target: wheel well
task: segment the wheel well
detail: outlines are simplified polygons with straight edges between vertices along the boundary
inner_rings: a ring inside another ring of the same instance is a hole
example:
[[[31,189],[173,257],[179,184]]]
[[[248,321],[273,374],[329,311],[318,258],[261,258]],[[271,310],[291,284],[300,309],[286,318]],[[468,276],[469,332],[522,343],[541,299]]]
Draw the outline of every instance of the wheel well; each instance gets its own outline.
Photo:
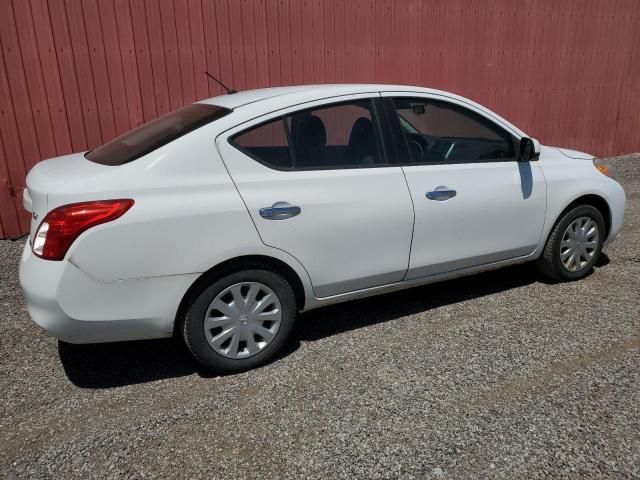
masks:
[[[280,275],[290,284],[294,294],[297,309],[303,309],[305,302],[305,294],[303,284],[296,272],[288,265],[282,261],[271,257],[259,255],[251,255],[230,259],[215,266],[203,273],[189,288],[185,294],[178,308],[176,318],[174,329],[174,334],[179,333],[179,326],[180,320],[184,315],[185,311],[196,297],[208,286],[218,278],[241,270],[252,269],[263,269],[271,271]]]
[[[605,223],[605,238],[607,238],[611,227],[611,213],[608,205],[605,199],[597,195],[589,194],[580,197],[576,199],[569,205],[563,211],[558,218],[560,218],[568,211],[579,205],[590,205],[598,209],[602,215]]]

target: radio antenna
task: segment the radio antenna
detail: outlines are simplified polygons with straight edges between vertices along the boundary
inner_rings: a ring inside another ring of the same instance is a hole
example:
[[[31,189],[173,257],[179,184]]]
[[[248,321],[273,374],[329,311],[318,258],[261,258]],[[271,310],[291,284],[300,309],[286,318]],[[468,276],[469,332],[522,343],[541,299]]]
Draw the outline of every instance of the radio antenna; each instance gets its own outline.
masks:
[[[203,72],[218,84],[225,90],[227,91],[227,94],[232,94],[237,93],[237,91],[228,87],[215,77],[207,71]]]

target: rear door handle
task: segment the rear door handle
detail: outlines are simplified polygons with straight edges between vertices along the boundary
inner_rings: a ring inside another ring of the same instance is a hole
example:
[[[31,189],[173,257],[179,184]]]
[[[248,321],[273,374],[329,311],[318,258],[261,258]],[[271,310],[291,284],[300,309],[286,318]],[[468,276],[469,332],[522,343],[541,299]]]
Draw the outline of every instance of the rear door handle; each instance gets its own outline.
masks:
[[[431,200],[444,201],[456,196],[457,194],[456,190],[451,189],[445,186],[438,186],[432,191],[426,192],[426,197]]]
[[[286,202],[276,202],[270,207],[261,208],[259,213],[261,217],[270,220],[278,220],[287,219],[296,216],[301,213],[301,208],[298,206],[293,206]]]

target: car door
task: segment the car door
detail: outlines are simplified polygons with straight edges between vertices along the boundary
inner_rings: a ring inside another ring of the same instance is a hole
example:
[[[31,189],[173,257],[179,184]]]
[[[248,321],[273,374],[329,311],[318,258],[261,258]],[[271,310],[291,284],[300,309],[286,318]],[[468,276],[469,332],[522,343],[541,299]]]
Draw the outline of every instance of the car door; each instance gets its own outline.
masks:
[[[316,102],[287,109],[237,127],[218,137],[216,145],[264,243],[288,252],[302,264],[309,274],[316,296],[324,297],[400,281],[404,278],[408,267],[413,221],[412,202],[401,167],[387,163],[375,107],[381,100],[351,95],[337,100]]]
[[[385,107],[391,120],[404,170],[415,208],[415,224],[407,279],[423,277],[526,256],[532,253],[539,244],[545,218],[546,200],[546,182],[537,161],[525,162],[519,161],[519,139],[503,125],[480,109],[453,99],[387,93],[383,94]]]

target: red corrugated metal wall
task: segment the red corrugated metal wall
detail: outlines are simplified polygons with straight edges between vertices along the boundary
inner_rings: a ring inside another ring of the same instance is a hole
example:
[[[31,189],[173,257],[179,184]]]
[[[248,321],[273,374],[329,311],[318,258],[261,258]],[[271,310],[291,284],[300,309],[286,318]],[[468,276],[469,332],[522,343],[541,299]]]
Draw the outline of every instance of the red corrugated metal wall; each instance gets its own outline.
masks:
[[[441,88],[465,95],[499,112],[544,143],[577,148],[603,156],[640,151],[640,0],[449,0],[445,1],[337,0],[0,0],[0,238],[27,231],[28,219],[20,207],[25,174],[38,160],[92,147],[147,120],[195,100],[222,93],[202,72],[207,69],[238,89],[291,84],[331,82],[377,82],[412,84]]]

